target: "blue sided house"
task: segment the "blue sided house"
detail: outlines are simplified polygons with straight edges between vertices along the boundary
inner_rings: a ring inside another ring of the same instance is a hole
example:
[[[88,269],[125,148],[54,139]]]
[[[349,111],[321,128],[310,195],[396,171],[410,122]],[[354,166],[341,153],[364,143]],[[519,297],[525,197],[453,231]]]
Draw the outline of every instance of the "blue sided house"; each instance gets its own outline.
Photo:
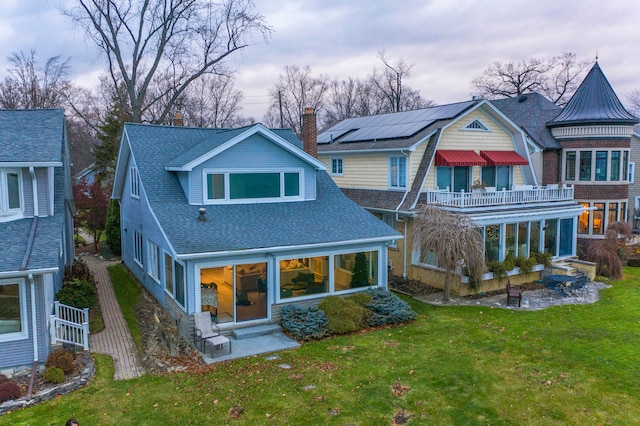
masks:
[[[291,130],[269,129],[260,124],[236,129],[215,129],[133,124],[125,124],[117,165],[112,197],[120,201],[123,262],[178,323],[182,333],[189,338],[193,335],[193,314],[209,310],[222,331],[280,321],[280,309],[286,304],[315,305],[326,295],[344,295],[372,287],[387,287],[387,247],[402,236],[345,196],[326,173],[324,164],[302,148],[302,143]],[[315,147],[315,139],[308,146]]]
[[[0,371],[46,361],[50,344],[49,331],[55,293],[61,288],[64,268],[72,263],[74,255],[72,218],[74,210],[71,187],[70,160],[64,113],[62,109],[48,110],[0,110]]]

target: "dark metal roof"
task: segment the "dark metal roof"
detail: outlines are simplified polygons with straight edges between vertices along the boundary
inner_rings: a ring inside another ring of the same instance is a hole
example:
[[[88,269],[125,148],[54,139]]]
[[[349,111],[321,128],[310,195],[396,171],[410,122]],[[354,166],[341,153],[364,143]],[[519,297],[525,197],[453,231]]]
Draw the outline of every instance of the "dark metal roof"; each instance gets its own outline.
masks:
[[[553,120],[548,125],[552,127],[567,125],[592,123],[627,124],[637,123],[639,120],[625,109],[597,63],[597,61],[583,81],[563,111]]]
[[[346,119],[341,121],[319,133],[318,138],[319,150],[333,150],[338,144],[388,141],[387,145],[391,145],[388,140],[395,140],[400,139],[407,140],[421,131],[437,122],[454,118],[471,106],[475,105],[478,101],[467,101],[415,110]],[[369,148],[383,148],[382,146],[376,145]],[[332,145],[331,149],[322,145]]]
[[[559,115],[562,109],[543,96],[537,93],[528,93],[516,98],[509,98],[489,101],[495,106],[505,115],[523,129],[532,140],[534,142],[543,148],[551,149],[560,148],[560,145],[552,135],[550,130],[545,124]]]

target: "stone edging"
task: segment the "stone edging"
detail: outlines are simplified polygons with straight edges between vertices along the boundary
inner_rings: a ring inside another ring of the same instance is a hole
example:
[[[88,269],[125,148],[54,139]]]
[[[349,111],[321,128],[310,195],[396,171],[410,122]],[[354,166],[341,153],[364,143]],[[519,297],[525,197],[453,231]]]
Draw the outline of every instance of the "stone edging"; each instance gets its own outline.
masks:
[[[80,374],[72,380],[44,390],[35,394],[28,400],[24,397],[14,400],[8,401],[0,405],[0,415],[17,410],[21,408],[25,408],[48,400],[60,395],[63,395],[75,391],[89,383],[95,375],[96,368],[93,359],[88,351],[84,351],[82,361],[84,365]]]

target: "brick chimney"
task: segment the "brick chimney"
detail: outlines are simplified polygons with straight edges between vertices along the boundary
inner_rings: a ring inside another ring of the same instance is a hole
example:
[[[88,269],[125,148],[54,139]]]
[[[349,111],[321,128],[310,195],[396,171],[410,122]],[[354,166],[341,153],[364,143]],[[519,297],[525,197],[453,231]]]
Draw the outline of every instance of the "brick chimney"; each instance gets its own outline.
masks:
[[[172,125],[175,126],[184,126],[184,122],[182,114],[179,112],[177,112],[172,120]]]
[[[304,111],[302,118],[302,138],[304,151],[313,156],[317,158],[317,128],[316,115],[312,107],[307,107]]]

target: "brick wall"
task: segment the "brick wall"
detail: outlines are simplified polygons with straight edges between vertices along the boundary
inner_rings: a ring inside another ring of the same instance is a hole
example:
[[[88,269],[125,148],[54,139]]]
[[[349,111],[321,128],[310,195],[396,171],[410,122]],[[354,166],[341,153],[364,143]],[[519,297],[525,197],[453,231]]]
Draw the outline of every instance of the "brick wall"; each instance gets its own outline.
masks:
[[[545,150],[543,153],[543,168],[542,185],[559,183],[561,180],[559,174],[559,169],[561,158],[561,151],[549,150]]]
[[[576,184],[574,187],[574,199],[579,200],[619,200],[628,198],[628,185],[624,184],[610,185],[584,185]]]
[[[595,148],[593,149],[602,148],[630,148],[630,138],[625,139],[598,139],[584,140],[580,139],[576,140],[561,141],[560,143],[563,149],[582,149]]]

